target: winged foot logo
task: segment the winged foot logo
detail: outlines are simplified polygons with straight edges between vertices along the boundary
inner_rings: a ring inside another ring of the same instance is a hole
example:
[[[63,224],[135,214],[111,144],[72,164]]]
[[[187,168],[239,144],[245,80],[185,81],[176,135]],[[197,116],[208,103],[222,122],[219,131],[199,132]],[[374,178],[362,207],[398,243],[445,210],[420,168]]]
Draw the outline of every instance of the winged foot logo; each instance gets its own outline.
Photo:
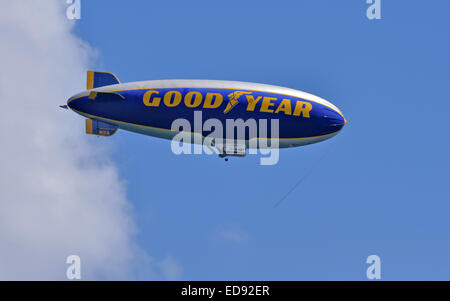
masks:
[[[234,92],[229,94],[228,93],[229,101],[224,111],[224,114],[226,114],[234,108],[239,102],[239,97],[245,94],[251,94],[251,92],[237,91]]]

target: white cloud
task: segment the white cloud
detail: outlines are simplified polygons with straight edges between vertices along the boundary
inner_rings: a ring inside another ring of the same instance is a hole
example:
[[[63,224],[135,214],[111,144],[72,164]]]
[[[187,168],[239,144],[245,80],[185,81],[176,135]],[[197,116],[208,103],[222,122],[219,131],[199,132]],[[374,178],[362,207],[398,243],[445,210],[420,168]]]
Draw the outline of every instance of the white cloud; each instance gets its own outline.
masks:
[[[2,69],[0,73],[0,159],[0,280],[29,279],[65,279],[67,265],[65,261],[68,255],[75,254],[81,257],[83,279],[127,279],[134,275],[133,268],[137,266],[140,259],[149,257],[134,241],[135,227],[130,206],[126,198],[124,183],[119,179],[116,167],[108,159],[108,150],[98,142],[92,142],[84,133],[84,120],[72,112],[61,110],[57,105],[65,103],[67,98],[85,87],[85,75],[92,50],[70,32],[74,21],[66,20],[65,1],[2,1],[0,13],[0,65]],[[153,263],[140,272],[146,278],[156,278],[162,273]]]

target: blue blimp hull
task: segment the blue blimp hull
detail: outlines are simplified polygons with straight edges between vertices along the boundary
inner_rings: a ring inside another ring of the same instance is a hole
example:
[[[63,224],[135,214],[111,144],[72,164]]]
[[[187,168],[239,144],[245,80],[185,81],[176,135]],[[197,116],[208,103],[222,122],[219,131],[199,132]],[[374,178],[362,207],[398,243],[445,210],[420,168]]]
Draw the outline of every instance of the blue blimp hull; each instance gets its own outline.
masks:
[[[346,120],[338,108],[326,100],[301,91],[275,86],[261,84],[229,81],[197,80],[160,80],[125,83],[121,84],[115,76],[109,73],[89,71],[88,76],[87,90],[71,97],[67,103],[69,108],[88,119],[86,126],[86,133],[108,136],[112,135],[118,128],[139,133],[167,139],[171,139],[180,132],[188,132],[205,138],[215,129],[204,126],[208,120],[220,121],[225,128],[228,120],[247,122],[252,119],[258,124],[268,125],[265,133],[245,131],[245,141],[263,137],[271,140],[273,120],[278,120],[277,127],[279,147],[294,147],[322,141],[335,135],[346,125]],[[184,119],[192,125],[190,129],[174,128],[174,120]]]

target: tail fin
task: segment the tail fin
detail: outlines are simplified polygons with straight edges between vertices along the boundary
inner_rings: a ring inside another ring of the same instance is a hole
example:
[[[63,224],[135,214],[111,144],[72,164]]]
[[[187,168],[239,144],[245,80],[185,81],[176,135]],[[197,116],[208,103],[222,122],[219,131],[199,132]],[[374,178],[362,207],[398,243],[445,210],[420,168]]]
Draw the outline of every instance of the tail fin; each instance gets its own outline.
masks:
[[[108,137],[114,135],[115,133],[119,128],[118,126],[101,121],[97,120],[90,119],[86,119],[86,133],[89,134],[101,136],[106,136]]]
[[[99,87],[117,84],[121,83],[120,82],[116,76],[112,73],[99,71],[87,71],[87,90],[93,89]]]

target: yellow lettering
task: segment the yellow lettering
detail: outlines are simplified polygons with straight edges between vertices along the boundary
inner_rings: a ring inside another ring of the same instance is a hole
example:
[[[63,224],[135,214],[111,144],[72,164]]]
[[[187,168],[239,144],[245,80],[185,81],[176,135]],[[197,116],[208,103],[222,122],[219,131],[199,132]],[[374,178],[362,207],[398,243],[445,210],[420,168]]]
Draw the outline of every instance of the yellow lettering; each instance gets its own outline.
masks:
[[[145,93],[143,97],[143,102],[145,106],[152,106],[156,107],[159,106],[161,99],[160,97],[154,97],[152,100],[151,97],[154,94],[159,94],[159,91],[153,90],[151,90],[146,92]]]
[[[186,106],[192,108],[197,107],[201,104],[202,100],[202,94],[199,92],[195,91],[191,91],[186,94],[184,100]],[[192,103],[192,99],[195,94],[194,100]]]
[[[223,101],[223,97],[221,94],[217,93],[207,93],[205,98],[205,102],[204,103],[203,108],[209,108],[214,109],[212,108],[217,108],[221,105]]]
[[[310,118],[310,111],[312,110],[312,106],[310,103],[301,101],[297,101],[296,104],[293,115],[298,116],[303,115],[303,117],[308,118]]]
[[[259,102],[262,97],[263,96],[260,96],[255,99],[253,96],[254,95],[246,95],[246,96],[248,103],[247,107],[247,111],[254,111],[255,109],[256,104]]]
[[[275,100],[278,98],[268,97],[264,97],[261,105],[260,112],[264,112],[273,113],[273,109],[270,109],[270,107],[275,106],[273,105],[275,104],[270,101]]]
[[[179,105],[181,101],[182,97],[181,93],[178,91],[168,91],[164,96],[164,104],[168,107],[174,107]],[[173,99],[174,98],[173,102],[170,101],[172,101],[172,97],[174,95]]]
[[[292,114],[291,101],[290,99],[283,99],[282,101],[275,112],[276,113],[280,113],[278,112],[283,111],[286,115],[290,115]]]

